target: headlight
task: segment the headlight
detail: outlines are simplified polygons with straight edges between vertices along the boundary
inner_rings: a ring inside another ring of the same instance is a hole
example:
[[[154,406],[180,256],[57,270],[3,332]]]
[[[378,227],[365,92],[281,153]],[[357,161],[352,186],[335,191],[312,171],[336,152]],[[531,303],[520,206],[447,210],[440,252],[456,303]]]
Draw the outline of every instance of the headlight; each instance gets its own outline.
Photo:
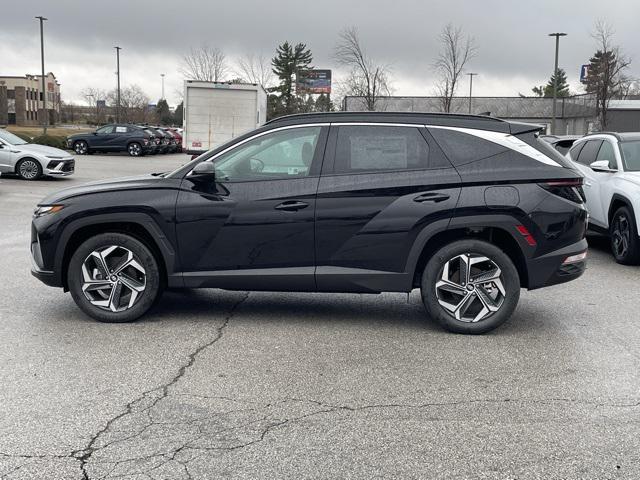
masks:
[[[59,204],[57,205],[50,205],[38,206],[34,211],[34,217],[36,218],[51,214],[57,213],[65,207]]]

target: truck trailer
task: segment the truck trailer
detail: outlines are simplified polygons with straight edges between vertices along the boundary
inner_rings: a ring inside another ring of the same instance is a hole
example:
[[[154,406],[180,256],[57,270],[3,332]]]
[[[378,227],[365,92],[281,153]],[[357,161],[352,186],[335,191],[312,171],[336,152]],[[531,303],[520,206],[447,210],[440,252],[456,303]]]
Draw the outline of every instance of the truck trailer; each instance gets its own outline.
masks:
[[[266,120],[267,102],[267,94],[261,86],[256,84],[243,84],[189,80],[184,81],[183,150],[190,154],[200,154],[212,149],[228,141],[233,138],[256,128],[264,124]]]

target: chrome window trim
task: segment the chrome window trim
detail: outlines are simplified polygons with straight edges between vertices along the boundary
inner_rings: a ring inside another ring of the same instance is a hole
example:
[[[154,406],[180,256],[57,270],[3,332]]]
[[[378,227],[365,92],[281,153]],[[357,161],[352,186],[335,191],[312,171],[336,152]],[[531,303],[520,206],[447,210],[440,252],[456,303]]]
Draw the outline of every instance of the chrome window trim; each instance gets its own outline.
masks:
[[[213,161],[222,155],[250,141],[260,137],[274,132],[290,129],[308,127],[319,127],[330,126],[330,123],[313,123],[309,124],[305,124],[291,125],[279,127],[261,132],[243,140],[227,148],[213,156],[203,161]],[[187,175],[192,172],[190,171]]]

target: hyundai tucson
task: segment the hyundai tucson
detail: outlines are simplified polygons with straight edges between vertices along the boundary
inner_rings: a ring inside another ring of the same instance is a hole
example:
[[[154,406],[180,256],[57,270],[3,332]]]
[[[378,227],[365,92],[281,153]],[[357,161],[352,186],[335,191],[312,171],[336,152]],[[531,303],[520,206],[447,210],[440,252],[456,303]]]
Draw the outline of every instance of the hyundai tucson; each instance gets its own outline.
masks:
[[[408,292],[419,287],[427,316],[452,332],[482,333],[496,328],[511,316],[518,302],[521,288],[535,289],[572,280],[584,273],[587,251],[585,233],[587,222],[581,173],[539,136],[540,126],[509,122],[482,116],[433,114],[352,113],[342,112],[283,116],[202,155],[174,171],[72,187],[44,198],[33,214],[31,249],[33,274],[47,284],[68,290],[81,310],[101,322],[129,322],[151,309],[165,288],[218,288],[232,290],[369,293]]]

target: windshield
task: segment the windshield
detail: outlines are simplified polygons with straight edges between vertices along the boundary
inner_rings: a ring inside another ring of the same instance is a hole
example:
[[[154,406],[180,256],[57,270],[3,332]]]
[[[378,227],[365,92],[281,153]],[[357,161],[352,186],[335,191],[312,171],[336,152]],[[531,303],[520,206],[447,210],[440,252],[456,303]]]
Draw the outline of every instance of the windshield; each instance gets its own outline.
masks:
[[[624,165],[626,171],[640,171],[640,141],[627,141],[620,143]]]
[[[28,142],[17,136],[5,130],[1,129],[0,130],[0,139],[12,145],[23,145],[28,143]]]

